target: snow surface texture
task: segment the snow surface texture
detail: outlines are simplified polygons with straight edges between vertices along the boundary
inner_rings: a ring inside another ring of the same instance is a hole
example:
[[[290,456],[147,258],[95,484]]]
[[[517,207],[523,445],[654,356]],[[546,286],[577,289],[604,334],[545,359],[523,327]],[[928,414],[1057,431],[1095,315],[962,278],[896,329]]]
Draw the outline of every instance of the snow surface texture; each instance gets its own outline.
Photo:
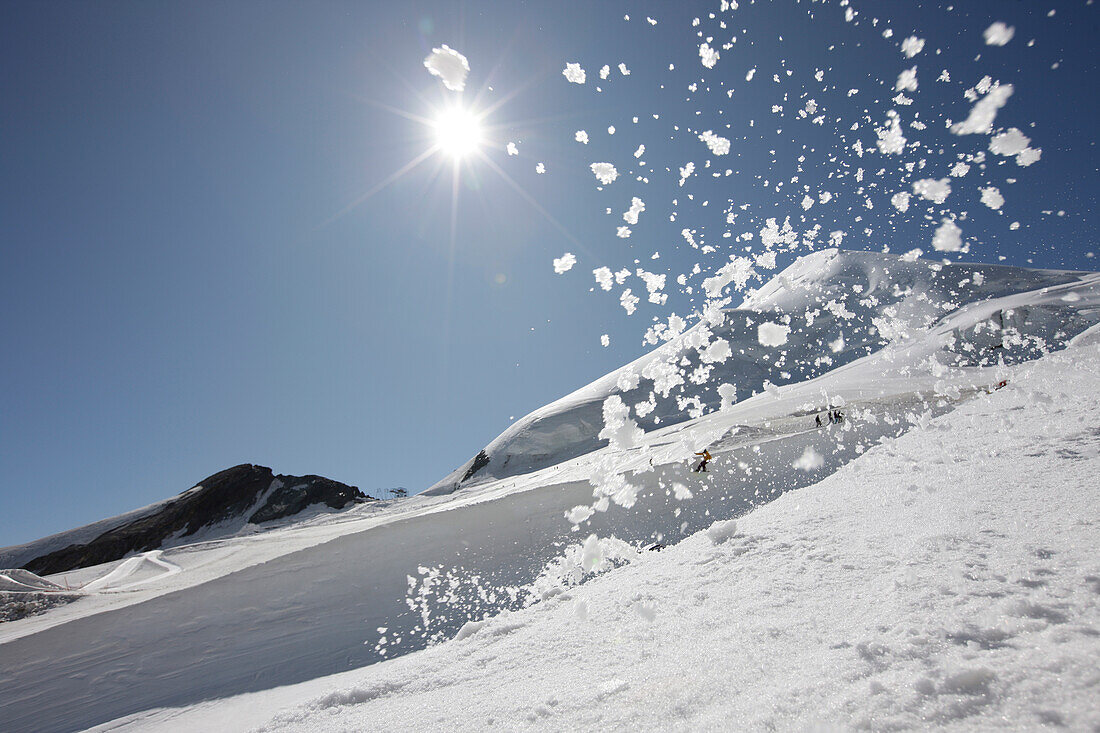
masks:
[[[1070,349],[1013,369],[1007,386],[868,450],[860,459],[812,486],[793,491],[733,522],[719,522],[660,552],[634,552],[627,564],[577,587],[565,588],[530,608],[465,625],[454,641],[370,667],[294,686],[181,708],[146,711],[103,730],[259,729],[264,731],[421,730],[591,730],[1014,729],[1096,730],[1100,723],[1100,575],[1097,473],[1100,469],[1100,375],[1100,335],[1095,329]]]

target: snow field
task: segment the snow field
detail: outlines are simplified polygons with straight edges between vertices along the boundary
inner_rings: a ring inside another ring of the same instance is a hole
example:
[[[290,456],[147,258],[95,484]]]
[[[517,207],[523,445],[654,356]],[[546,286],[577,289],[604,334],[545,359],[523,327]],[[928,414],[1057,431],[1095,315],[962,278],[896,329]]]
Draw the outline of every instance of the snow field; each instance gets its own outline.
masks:
[[[880,446],[813,486],[793,491],[739,519],[731,538],[723,525],[658,552],[642,552],[627,565],[522,611],[499,616],[467,629],[463,638],[331,679],[181,711],[156,711],[129,723],[150,730],[231,720],[267,731],[375,729],[522,730],[631,729],[656,730],[800,729],[838,726],[845,729],[1035,729],[1046,725],[1086,731],[1100,725],[1100,579],[1098,501],[1100,378],[1093,369],[1100,352],[1095,341],[1016,369],[1009,387],[980,398]]]
[[[207,700],[303,682],[368,664],[453,637],[465,623],[557,594],[577,580],[576,566],[560,561],[590,533],[607,539],[635,545],[675,541],[833,471],[882,436],[904,429],[903,415],[923,412],[923,400],[911,395],[868,404],[884,419],[816,429],[811,415],[767,419],[768,427],[737,427],[735,415],[716,415],[648,435],[645,450],[605,451],[525,477],[525,484],[504,480],[458,494],[446,509],[365,526],[348,523],[342,536],[261,564],[230,566],[205,581],[124,606],[100,609],[4,642],[8,676],[0,678],[4,713],[14,724],[46,731],[85,727],[157,707],[186,707]],[[594,471],[621,491],[608,511],[596,512],[574,532],[563,515],[572,508],[594,501]],[[715,458],[709,474],[691,474],[684,458],[689,445],[710,445]],[[825,458],[821,470],[806,472],[791,468],[810,445]],[[148,563],[142,557],[109,575],[115,583]],[[242,537],[242,549],[252,543],[278,543],[278,537]],[[781,415],[791,408],[781,400],[762,408]],[[166,554],[179,565],[185,565],[186,547]],[[210,552],[228,553],[231,562],[234,543],[226,542]],[[68,707],[47,704],[57,698],[73,701]],[[186,583],[190,571],[168,577]],[[579,577],[604,560],[597,556]]]

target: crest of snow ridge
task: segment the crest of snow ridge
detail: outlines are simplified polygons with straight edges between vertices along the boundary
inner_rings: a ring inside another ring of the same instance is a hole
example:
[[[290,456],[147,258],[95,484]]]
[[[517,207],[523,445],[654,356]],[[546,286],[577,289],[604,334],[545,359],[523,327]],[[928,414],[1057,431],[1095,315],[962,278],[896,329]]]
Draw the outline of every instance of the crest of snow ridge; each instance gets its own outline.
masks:
[[[428,490],[429,494],[444,494],[480,480],[522,474],[562,462],[605,446],[614,431],[605,430],[606,409],[627,413],[643,431],[687,421],[777,386],[805,381],[893,344],[915,340],[964,305],[1076,282],[1083,273],[973,264],[949,264],[894,255],[829,249],[803,256],[745,299],[739,308],[711,309],[692,328],[665,328],[660,335],[666,341],[650,353],[517,421],[468,462]],[[1069,338],[1100,320],[1100,313],[1069,296],[1052,303],[1037,295],[1033,304],[999,312],[953,332],[952,345],[936,353],[940,363],[964,367],[1023,361],[1064,345]],[[614,395],[619,399],[608,409],[604,402]]]

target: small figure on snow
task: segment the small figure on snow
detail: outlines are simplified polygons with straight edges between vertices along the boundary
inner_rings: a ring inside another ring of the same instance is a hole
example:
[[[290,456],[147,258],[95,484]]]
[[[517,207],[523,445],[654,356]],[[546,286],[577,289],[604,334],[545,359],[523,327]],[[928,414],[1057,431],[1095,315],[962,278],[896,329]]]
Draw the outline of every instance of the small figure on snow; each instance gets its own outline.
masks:
[[[823,424],[820,413],[819,415],[818,413],[815,417],[817,427],[820,428],[824,425]]]
[[[706,472],[707,463],[711,460],[712,456],[706,448],[704,451],[695,453],[695,455],[702,457],[698,465],[692,470],[695,472]]]

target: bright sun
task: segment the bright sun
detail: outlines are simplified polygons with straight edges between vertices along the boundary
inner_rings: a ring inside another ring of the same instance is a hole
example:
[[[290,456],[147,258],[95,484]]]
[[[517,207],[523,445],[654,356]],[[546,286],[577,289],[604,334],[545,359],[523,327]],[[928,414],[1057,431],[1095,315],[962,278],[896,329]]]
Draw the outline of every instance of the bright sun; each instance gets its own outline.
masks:
[[[482,140],[482,132],[479,118],[468,110],[457,107],[441,111],[434,123],[436,142],[439,149],[454,158],[461,158],[477,150]]]

